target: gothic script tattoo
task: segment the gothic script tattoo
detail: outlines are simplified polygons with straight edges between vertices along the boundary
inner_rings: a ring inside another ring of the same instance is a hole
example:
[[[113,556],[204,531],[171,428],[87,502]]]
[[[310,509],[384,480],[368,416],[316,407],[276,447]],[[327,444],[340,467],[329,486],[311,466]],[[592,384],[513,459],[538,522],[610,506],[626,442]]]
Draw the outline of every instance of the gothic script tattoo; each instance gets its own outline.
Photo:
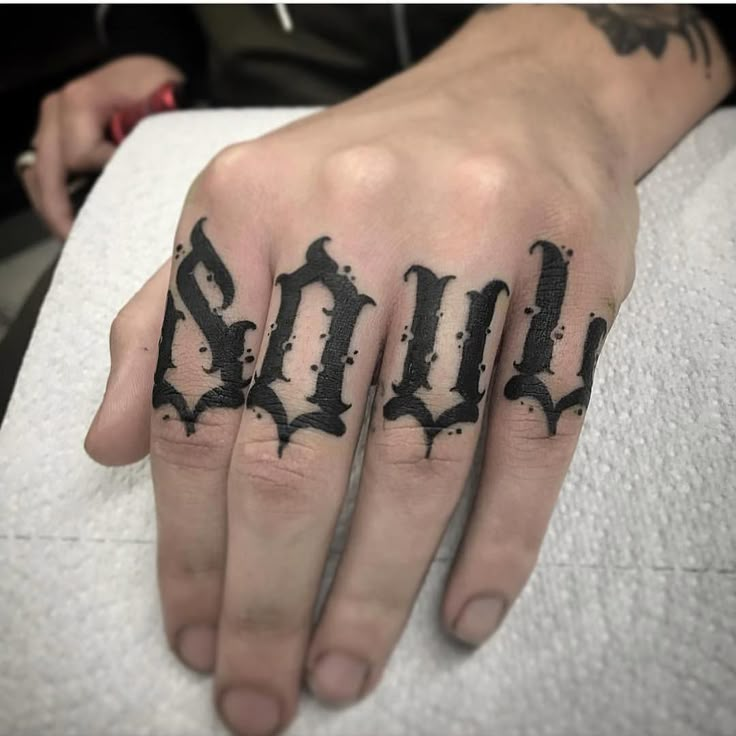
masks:
[[[375,300],[364,294],[360,294],[352,282],[354,277],[349,276],[350,267],[346,266],[341,274],[337,263],[326,253],[325,246],[331,238],[321,237],[313,242],[307,250],[306,263],[292,273],[280,275],[276,280],[281,289],[281,301],[276,321],[271,327],[270,337],[260,371],[255,377],[247,397],[247,406],[252,409],[258,407],[270,414],[277,426],[280,457],[294,432],[307,426],[337,436],[342,436],[347,428],[340,416],[351,407],[342,401],[342,390],[346,365],[353,364],[353,358],[348,354],[358,316],[366,305],[375,305]],[[285,354],[292,348],[291,337],[304,289],[315,283],[322,284],[330,293],[333,299],[332,306],[323,308],[323,313],[331,318],[328,332],[321,336],[325,342],[319,363],[311,366],[317,375],[314,393],[306,399],[318,408],[289,420],[285,406],[272,384],[278,380],[289,382],[283,371]]]
[[[480,375],[487,367],[482,363],[485,346],[499,295],[503,292],[509,294],[509,287],[502,280],[492,280],[479,291],[468,291],[469,307],[464,330],[455,334],[462,352],[459,369],[452,391],[459,395],[460,401],[435,418],[426,403],[415,393],[420,389],[432,390],[429,379],[432,364],[437,358],[435,344],[443,295],[447,283],[456,277],[449,275],[438,278],[431,270],[422,266],[414,265],[403,275],[406,282],[412,274],[416,277],[416,301],[411,327],[407,325],[401,341],[408,341],[401,382],[391,384],[395,395],[384,406],[384,419],[395,420],[406,415],[414,417],[424,430],[426,446],[425,458],[430,456],[435,436],[456,423],[475,423],[479,417],[478,404],[486,392],[479,389]]]
[[[586,12],[590,21],[604,33],[618,55],[629,55],[644,47],[653,57],[659,59],[665,53],[669,35],[679,36],[687,43],[691,60],[696,61],[701,50],[706,69],[710,68],[711,56],[707,37],[703,29],[703,18],[694,7],[686,5],[645,5],[583,5],[575,6]]]
[[[198,417],[208,408],[235,408],[244,404],[244,389],[251,380],[243,378],[243,359],[246,331],[256,328],[252,322],[244,320],[227,324],[220,313],[233,303],[235,291],[232,277],[202,229],[206,218],[201,218],[191,231],[191,250],[184,256],[184,246],[180,244],[176,247],[175,263],[179,261],[176,276],[176,285],[181,301],[201,331],[209,347],[199,347],[200,352],[210,351],[211,365],[205,371],[209,374],[219,373],[220,384],[206,391],[191,408],[183,394],[166,379],[167,372],[175,366],[172,359],[173,343],[178,322],[187,318],[185,313],[176,308],[172,291],[168,291],[157,364],[155,371],[152,401],[154,408],[171,405],[184,423],[187,435],[194,433]],[[200,287],[194,271],[201,265],[205,268],[207,281],[213,281],[220,291],[222,299],[219,305],[212,305]],[[170,415],[164,415],[166,421]]]
[[[554,374],[551,367],[555,342],[564,337],[564,325],[559,325],[562,306],[566,291],[569,261],[565,259],[572,257],[572,251],[559,247],[549,241],[538,241],[531,246],[530,253],[540,250],[542,254],[542,267],[536,290],[535,306],[525,308],[525,313],[532,315],[526,337],[521,360],[513,364],[518,372],[507,383],[504,389],[505,398],[512,400],[530,399],[537,402],[545,414],[548,432],[552,435],[556,434],[558,421],[563,411],[577,407],[577,412],[580,416],[589,403],[595,367],[607,330],[607,321],[591,312],[583,350],[582,362],[577,374],[582,380],[582,386],[571,391],[554,402],[540,374]]]

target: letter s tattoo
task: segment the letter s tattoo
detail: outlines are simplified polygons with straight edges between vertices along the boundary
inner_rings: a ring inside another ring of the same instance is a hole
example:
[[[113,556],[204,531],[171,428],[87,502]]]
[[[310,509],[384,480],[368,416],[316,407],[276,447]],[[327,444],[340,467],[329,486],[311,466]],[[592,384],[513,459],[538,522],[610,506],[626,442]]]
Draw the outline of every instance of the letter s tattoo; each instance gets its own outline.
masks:
[[[209,347],[211,366],[204,370],[210,374],[219,372],[220,384],[206,391],[191,408],[182,393],[166,379],[169,368],[174,368],[172,352],[177,323],[187,316],[176,308],[172,291],[168,292],[157,363],[155,371],[152,401],[154,409],[171,404],[185,425],[187,435],[194,433],[197,419],[207,408],[236,408],[244,404],[244,389],[251,380],[243,378],[243,359],[246,331],[255,329],[255,324],[246,320],[226,324],[221,313],[233,303],[235,292],[234,280],[203,231],[204,217],[195,224],[190,236],[191,250],[183,256],[184,246],[178,245],[176,249],[175,262],[181,258],[176,274],[176,285],[181,301],[201,331]],[[220,305],[212,306],[200,287],[194,271],[201,265],[207,270],[207,281],[213,281],[223,297]]]

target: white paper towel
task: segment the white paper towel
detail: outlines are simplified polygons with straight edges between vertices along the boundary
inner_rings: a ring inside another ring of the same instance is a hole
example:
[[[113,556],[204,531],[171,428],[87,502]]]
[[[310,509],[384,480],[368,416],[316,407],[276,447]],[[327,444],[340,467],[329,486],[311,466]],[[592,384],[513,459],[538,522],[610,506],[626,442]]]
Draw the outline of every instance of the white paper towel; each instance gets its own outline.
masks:
[[[377,692],[357,707],[331,713],[305,697],[290,736],[543,736],[736,735],[736,408],[734,404],[736,297],[736,111],[723,110],[695,129],[641,185],[642,221],[637,254],[638,278],[603,351],[587,424],[535,574],[501,631],[490,644],[471,656],[450,643],[438,627],[439,597],[459,525],[446,537],[398,649]],[[188,673],[167,651],[161,631],[155,577],[155,522],[147,464],[112,471],[95,466],[83,453],[82,440],[102,392],[108,367],[108,327],[116,312],[168,254],[183,198],[194,175],[223,145],[258,135],[306,111],[263,110],[180,113],[148,120],[138,128],[109,165],[78,218],[46,300],[0,436],[0,734],[10,736],[181,736],[225,733],[210,705],[210,681]]]

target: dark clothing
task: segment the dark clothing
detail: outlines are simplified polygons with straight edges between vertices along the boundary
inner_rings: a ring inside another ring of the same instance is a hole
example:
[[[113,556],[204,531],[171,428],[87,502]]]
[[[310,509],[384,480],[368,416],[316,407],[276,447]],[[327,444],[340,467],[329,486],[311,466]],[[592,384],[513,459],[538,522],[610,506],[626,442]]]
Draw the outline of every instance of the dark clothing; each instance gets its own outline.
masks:
[[[103,23],[111,54],[150,53],[166,58],[183,70],[192,82],[194,96],[217,106],[260,106],[327,105],[349,98],[400,71],[407,63],[416,63],[456,32],[481,6],[464,4],[423,5],[287,5],[294,26],[291,32],[284,31],[273,4],[257,5],[245,4],[227,5],[160,6],[111,6]],[[716,28],[726,49],[736,60],[736,25],[730,19],[733,5],[699,5],[699,10]]]

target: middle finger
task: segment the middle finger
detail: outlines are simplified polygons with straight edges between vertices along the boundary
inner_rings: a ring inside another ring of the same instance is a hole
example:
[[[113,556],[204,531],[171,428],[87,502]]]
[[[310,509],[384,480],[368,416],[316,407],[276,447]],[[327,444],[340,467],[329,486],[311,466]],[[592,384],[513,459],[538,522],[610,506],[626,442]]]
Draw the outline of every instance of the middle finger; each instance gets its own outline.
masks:
[[[362,267],[367,261],[359,255],[370,248],[337,227],[326,237],[310,237],[306,253],[290,246],[300,235],[288,234],[282,238],[289,246],[279,265],[264,340],[233,455],[228,482],[228,544],[226,584],[220,622],[216,687],[224,719],[240,734],[270,733],[293,717],[315,598],[334,525],[346,487],[373,369],[378,356],[383,319],[377,270]]]

